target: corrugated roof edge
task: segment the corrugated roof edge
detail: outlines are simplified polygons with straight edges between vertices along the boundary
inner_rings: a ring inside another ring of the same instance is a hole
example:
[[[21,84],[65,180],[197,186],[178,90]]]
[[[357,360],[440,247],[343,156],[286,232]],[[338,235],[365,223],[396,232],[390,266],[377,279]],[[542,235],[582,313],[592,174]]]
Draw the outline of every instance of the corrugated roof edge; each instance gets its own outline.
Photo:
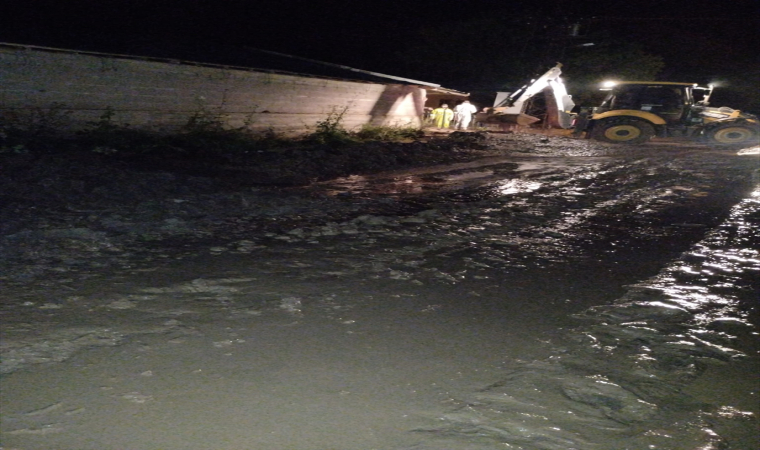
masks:
[[[273,73],[311,78],[326,79],[364,83],[377,83],[372,81],[349,79],[269,69],[206,63],[168,58],[164,58],[85,51],[50,47],[0,42],[0,48],[42,51],[44,52],[78,54],[112,58],[165,63],[169,64],[182,65],[257,72]],[[437,91],[444,91],[466,96],[470,94],[451,89],[443,88],[437,84],[388,75],[315,60],[263,50],[253,49],[259,51],[279,56],[293,58],[315,63],[382,78],[399,81],[427,88],[432,88]]]

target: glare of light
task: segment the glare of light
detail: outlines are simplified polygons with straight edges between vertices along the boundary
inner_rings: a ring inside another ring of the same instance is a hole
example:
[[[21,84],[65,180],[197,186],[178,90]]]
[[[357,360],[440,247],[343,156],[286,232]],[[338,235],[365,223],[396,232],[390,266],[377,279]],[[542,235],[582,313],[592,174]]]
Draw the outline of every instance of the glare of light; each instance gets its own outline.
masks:
[[[760,154],[760,146],[754,146],[756,147],[747,148],[739,150],[737,154],[740,155],[753,155]]]
[[[608,80],[601,83],[601,87],[604,89],[608,89],[612,88],[618,84],[618,82],[616,81]]]
[[[532,181],[527,181],[516,179],[511,179],[498,183],[497,188],[498,192],[503,195],[514,194],[524,192],[529,192],[534,191],[541,187],[542,184],[540,182]]]

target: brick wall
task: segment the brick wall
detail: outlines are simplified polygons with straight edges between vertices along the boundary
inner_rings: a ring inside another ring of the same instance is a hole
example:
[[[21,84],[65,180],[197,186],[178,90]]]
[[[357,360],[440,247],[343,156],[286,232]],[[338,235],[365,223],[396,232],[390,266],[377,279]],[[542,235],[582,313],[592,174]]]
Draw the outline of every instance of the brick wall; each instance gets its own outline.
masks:
[[[367,123],[382,125],[419,125],[426,97],[425,89],[416,86],[357,82],[236,68],[135,58],[8,45],[0,45],[0,114],[22,113],[38,109],[46,110],[55,104],[68,113],[73,128],[80,127],[87,122],[96,121],[107,111],[113,111],[113,122],[132,126],[170,129],[185,125],[191,116],[200,112],[217,114],[231,127],[247,126],[255,130],[272,129],[279,133],[292,134],[307,132],[332,111],[347,109],[342,124],[347,128],[355,128]]]

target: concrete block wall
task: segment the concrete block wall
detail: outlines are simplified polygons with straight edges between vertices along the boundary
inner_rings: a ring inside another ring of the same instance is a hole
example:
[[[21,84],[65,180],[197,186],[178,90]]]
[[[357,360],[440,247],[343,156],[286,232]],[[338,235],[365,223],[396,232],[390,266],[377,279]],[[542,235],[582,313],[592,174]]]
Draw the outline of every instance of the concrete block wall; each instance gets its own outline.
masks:
[[[210,113],[222,119],[231,127],[245,127],[261,131],[270,129],[283,134],[299,134],[313,130],[317,122],[325,120],[331,112],[345,111],[342,123],[348,129],[359,128],[362,124],[419,126],[426,98],[426,89],[409,85],[368,83],[226,67],[154,60],[0,44],[0,114],[21,114],[37,109],[47,110],[54,105],[67,112],[73,129],[97,120],[107,111],[112,111],[114,123],[169,130],[181,127],[196,113]]]

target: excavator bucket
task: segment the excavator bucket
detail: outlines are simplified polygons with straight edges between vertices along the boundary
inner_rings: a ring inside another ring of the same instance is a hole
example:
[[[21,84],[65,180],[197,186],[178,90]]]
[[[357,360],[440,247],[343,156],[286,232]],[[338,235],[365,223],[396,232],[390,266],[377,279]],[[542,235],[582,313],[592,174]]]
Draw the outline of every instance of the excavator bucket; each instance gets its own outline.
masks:
[[[531,81],[513,93],[499,92],[494,103],[494,107],[489,109],[488,113],[478,121],[487,124],[513,124],[521,126],[529,126],[543,119],[530,115],[526,109],[529,100],[543,91],[546,97],[546,109],[545,114],[549,126],[567,129],[571,127],[573,115],[571,111],[575,106],[560,77],[562,64],[558,64],[538,78]]]
[[[499,122],[509,123],[513,123],[522,126],[528,126],[540,121],[541,119],[527,114],[521,113],[513,114],[515,113],[504,113],[499,111],[500,108],[494,108],[494,119]]]

